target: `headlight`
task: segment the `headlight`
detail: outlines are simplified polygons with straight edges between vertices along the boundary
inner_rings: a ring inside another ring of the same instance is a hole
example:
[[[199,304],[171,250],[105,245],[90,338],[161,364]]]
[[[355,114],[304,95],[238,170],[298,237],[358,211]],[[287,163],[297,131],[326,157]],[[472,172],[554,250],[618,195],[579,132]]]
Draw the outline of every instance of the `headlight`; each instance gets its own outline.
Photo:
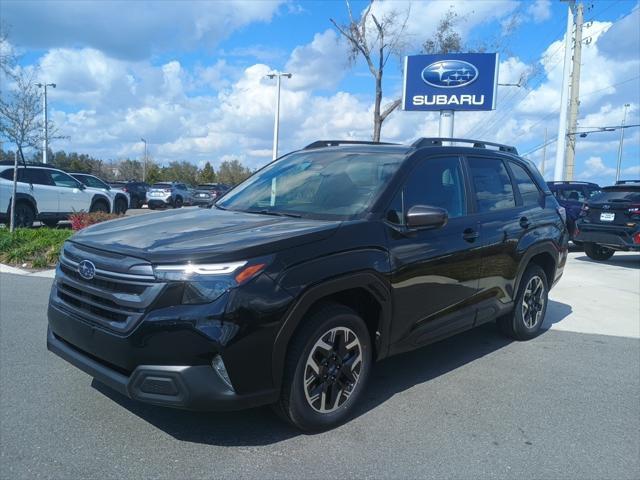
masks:
[[[243,261],[237,262],[214,264],[203,264],[161,265],[154,267],[154,275],[159,280],[184,282],[184,290],[182,300],[182,304],[193,304],[210,303],[232,288],[237,286],[249,280],[259,273],[266,267],[266,263],[251,263]]]

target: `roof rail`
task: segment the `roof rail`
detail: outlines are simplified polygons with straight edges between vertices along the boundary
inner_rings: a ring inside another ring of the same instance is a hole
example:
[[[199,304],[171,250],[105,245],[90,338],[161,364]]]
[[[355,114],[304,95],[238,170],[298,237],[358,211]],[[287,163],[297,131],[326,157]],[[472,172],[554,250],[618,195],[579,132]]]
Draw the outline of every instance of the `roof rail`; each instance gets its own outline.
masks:
[[[617,180],[615,184],[617,185],[621,185],[630,184],[640,183],[640,180]]]
[[[473,148],[487,148],[487,146],[496,147],[500,151],[516,154],[517,156],[518,152],[515,147],[496,143],[469,139],[434,137],[436,138],[421,138],[412,143],[411,147],[418,148],[433,146],[443,146],[445,142],[473,144]]]
[[[304,150],[334,146],[347,145],[398,145],[394,143],[381,142],[365,141],[347,140],[318,140],[304,147]]]

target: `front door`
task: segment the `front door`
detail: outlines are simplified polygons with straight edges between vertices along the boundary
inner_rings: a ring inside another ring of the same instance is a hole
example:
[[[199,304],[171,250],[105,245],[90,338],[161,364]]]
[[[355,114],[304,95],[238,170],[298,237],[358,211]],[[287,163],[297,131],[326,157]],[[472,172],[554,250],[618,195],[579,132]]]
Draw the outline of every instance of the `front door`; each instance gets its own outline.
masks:
[[[59,210],[63,213],[71,213],[75,211],[89,211],[91,204],[92,194],[84,190],[84,186],[78,181],[69,175],[63,172],[51,170],[51,177],[59,192]]]
[[[392,271],[392,288],[394,299],[394,313],[392,341],[392,349],[396,351],[407,350],[467,328],[473,324],[475,312],[474,296],[477,292],[481,258],[474,247],[477,237],[477,225],[467,214],[467,198],[461,160],[456,155],[423,159],[410,174],[403,188],[398,193],[389,213],[389,247]],[[424,230],[406,228],[404,220],[407,211],[414,205],[426,205],[444,208],[448,213],[448,222],[440,228]]]

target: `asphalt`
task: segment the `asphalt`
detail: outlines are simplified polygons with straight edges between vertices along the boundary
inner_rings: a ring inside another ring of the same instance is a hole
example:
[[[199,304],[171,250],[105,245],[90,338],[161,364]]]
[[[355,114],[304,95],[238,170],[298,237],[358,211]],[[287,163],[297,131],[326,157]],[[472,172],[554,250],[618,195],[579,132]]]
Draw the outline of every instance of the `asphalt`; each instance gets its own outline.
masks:
[[[119,396],[45,350],[46,306],[51,279],[0,274],[0,478],[363,478],[441,478],[640,479],[640,341],[634,329],[639,323],[640,255],[617,255],[607,264],[592,263],[581,253],[572,253],[565,277],[553,292],[545,332],[531,342],[508,342],[491,324],[428,347],[377,364],[365,398],[353,420],[335,430],[315,435],[303,435],[282,423],[267,407],[237,413],[192,413],[144,405]]]

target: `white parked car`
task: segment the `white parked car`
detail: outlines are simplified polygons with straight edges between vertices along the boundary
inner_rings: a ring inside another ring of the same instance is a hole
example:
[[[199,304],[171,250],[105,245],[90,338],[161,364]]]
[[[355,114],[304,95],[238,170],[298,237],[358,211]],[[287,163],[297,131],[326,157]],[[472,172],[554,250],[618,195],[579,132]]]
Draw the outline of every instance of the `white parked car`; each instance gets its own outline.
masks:
[[[96,212],[112,212],[113,204],[110,197],[99,189],[89,188],[65,172],[51,167],[38,165],[20,165],[18,169],[15,212],[16,227],[30,227],[36,219],[48,226],[54,226],[61,220],[66,220],[70,214],[81,211]],[[13,165],[0,164],[0,220],[9,223],[13,183]]]
[[[119,188],[112,187],[100,178],[86,173],[74,173],[72,172],[69,174],[89,188],[100,190],[110,197],[113,213],[122,214],[126,213],[127,210],[130,203],[130,197],[128,193]]]

